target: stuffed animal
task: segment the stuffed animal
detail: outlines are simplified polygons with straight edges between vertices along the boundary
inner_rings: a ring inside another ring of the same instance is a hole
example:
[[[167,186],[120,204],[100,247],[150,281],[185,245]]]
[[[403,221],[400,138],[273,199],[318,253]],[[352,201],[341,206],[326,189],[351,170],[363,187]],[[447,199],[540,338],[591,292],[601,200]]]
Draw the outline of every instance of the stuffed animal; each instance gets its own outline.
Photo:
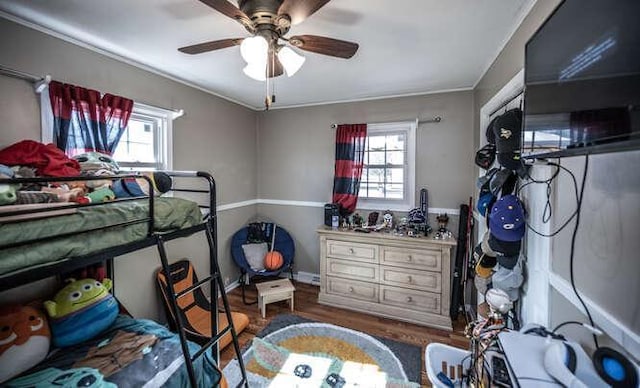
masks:
[[[146,196],[150,194],[149,183],[145,178],[123,178],[113,181],[112,188],[117,198],[135,197]],[[154,195],[160,195],[170,190],[172,186],[172,178],[167,174],[163,172],[150,172],[144,174],[150,178],[154,191]]]
[[[88,153],[78,154],[73,157],[80,165],[81,170],[84,176],[88,171],[109,170],[113,175],[117,174],[120,168],[116,161],[110,156],[102,153],[96,152],[86,152]],[[98,175],[104,175],[103,173]]]
[[[50,345],[50,333],[45,314],[41,311],[31,306],[10,305],[0,309],[0,383],[5,381],[21,373],[34,366],[44,359],[48,353]]]
[[[115,193],[108,187],[102,187],[91,192],[82,197],[78,197],[75,202],[82,203],[101,203],[111,201],[116,198]]]
[[[0,184],[0,205],[9,205],[15,203],[17,199],[16,191],[20,185],[8,184]],[[14,177],[14,173],[12,169],[4,165],[0,164],[0,179],[10,179]]]
[[[70,283],[56,294],[53,301],[45,301],[44,305],[51,319],[51,327],[54,346],[67,347],[91,339],[111,325],[117,317],[118,311],[118,305],[115,299],[109,292],[112,283],[110,279],[105,278],[102,283],[93,279],[69,280]]]

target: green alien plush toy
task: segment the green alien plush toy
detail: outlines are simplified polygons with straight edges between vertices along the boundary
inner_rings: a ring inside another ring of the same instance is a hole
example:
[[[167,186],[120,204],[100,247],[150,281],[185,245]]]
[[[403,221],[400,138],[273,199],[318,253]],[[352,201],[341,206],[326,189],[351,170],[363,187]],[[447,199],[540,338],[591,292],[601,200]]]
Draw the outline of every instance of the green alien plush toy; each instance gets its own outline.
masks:
[[[109,292],[112,284],[110,279],[104,279],[102,283],[94,279],[83,279],[78,281],[71,279],[69,284],[59,291],[55,296],[53,301],[45,301],[44,305],[50,318],[54,346],[61,347],[70,346],[92,338],[110,326],[116,318],[118,313],[118,305],[116,300]]]

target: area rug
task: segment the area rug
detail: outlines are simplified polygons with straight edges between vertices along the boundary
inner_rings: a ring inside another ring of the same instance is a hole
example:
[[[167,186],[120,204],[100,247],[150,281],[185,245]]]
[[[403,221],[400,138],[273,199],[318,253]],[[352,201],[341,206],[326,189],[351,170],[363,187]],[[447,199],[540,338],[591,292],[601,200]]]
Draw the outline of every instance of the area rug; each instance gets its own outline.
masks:
[[[420,347],[370,335],[343,327],[309,320],[293,315],[278,315],[252,340],[251,346],[242,353],[250,387],[336,387],[387,387],[392,388],[419,387],[421,363],[421,351]],[[232,388],[242,379],[237,360],[233,360],[224,368],[223,372]]]

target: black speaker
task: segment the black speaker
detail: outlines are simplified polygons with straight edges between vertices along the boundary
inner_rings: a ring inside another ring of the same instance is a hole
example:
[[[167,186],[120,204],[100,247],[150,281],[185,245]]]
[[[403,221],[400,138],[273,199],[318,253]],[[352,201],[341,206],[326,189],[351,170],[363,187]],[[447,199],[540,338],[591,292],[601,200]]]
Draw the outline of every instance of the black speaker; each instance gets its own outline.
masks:
[[[605,347],[599,347],[594,353],[592,358],[594,366],[598,374],[603,380],[614,388],[623,387],[638,387],[638,375],[635,367],[625,356],[613,349]]]
[[[338,205],[334,203],[324,204],[324,224],[327,226],[331,227],[332,225],[332,220],[333,216],[339,216],[339,214]]]

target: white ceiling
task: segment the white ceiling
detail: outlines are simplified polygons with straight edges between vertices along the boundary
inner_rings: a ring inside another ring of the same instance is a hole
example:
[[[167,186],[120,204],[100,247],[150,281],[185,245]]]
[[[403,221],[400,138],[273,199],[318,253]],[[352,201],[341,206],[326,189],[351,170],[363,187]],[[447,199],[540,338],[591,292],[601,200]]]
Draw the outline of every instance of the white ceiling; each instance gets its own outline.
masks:
[[[287,36],[306,34],[321,35],[359,43],[360,49],[353,58],[346,60],[300,51],[307,59],[301,70],[290,78],[283,76],[276,78],[277,102],[273,108],[427,93],[441,91],[472,88],[490,65],[536,0],[333,0],[302,23],[292,27]],[[247,78],[242,71],[243,65],[238,46],[192,56],[177,52],[178,47],[218,39],[249,36],[240,24],[196,0],[66,0],[54,1],[32,0],[0,0],[0,10],[18,18],[153,69],[158,72],[255,109],[263,109],[265,90],[264,83]]]

